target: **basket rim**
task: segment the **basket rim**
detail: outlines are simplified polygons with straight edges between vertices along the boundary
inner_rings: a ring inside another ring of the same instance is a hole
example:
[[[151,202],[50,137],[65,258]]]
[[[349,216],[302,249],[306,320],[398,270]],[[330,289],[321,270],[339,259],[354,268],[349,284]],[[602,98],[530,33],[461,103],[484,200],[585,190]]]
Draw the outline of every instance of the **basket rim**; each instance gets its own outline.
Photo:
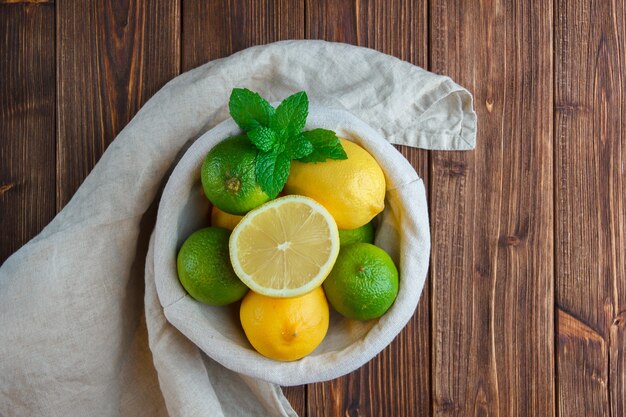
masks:
[[[158,297],[167,320],[207,355],[227,368],[236,372],[286,386],[318,382],[339,377],[355,370],[370,360],[392,342],[413,315],[423,289],[430,255],[430,241],[425,192],[423,182],[405,158],[376,131],[346,110],[311,105],[307,122],[307,128],[323,127],[337,130],[341,135],[360,144],[380,162],[387,180],[387,193],[409,193],[420,210],[408,210],[408,215],[400,219],[403,225],[400,230],[400,259],[396,259],[400,275],[400,286],[398,296],[392,308],[382,317],[359,339],[340,350],[309,356],[295,362],[281,362],[266,358],[249,347],[240,346],[225,338],[208,323],[200,310],[207,307],[196,301],[187,294],[178,281],[176,269],[176,254],[170,251],[175,221],[172,206],[177,201],[171,197],[181,192],[180,182],[192,175],[196,175],[198,167],[189,161],[203,161],[206,154],[213,146],[228,137],[241,131],[232,119],[227,119],[201,135],[186,151],[168,178],[159,205],[155,230],[155,260],[154,271]],[[415,240],[404,239],[407,230],[420,230]]]

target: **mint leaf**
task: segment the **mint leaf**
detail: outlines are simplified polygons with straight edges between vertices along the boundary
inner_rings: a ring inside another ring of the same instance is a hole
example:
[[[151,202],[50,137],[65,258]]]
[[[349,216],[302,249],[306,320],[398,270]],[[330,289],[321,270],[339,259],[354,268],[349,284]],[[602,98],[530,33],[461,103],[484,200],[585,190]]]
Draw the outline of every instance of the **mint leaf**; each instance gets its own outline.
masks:
[[[300,161],[305,162],[323,162],[327,159],[342,160],[347,159],[347,155],[334,131],[318,128],[310,131],[303,132],[302,136],[312,144],[313,150],[309,155],[299,158]]]
[[[262,150],[257,156],[255,168],[256,179],[263,191],[271,198],[275,198],[285,185],[290,169],[291,159],[287,153],[263,152]]]
[[[267,127],[260,126],[248,132],[247,135],[250,140],[259,150],[267,152],[272,150],[278,146],[279,142],[279,138],[275,131]]]
[[[313,146],[310,141],[300,134],[288,142],[287,146],[287,150],[291,159],[299,159],[309,155],[313,152]]]
[[[229,102],[229,111],[231,116],[240,128],[247,132],[259,127],[260,126],[268,127],[275,111],[273,107],[264,99],[258,94],[244,88],[236,88],[232,90]]]
[[[301,91],[290,96],[283,101],[277,108],[274,115],[271,119],[270,123],[270,127],[275,130],[278,131],[284,130],[287,137],[295,136],[301,132],[305,125],[308,114],[308,98],[305,92]]]

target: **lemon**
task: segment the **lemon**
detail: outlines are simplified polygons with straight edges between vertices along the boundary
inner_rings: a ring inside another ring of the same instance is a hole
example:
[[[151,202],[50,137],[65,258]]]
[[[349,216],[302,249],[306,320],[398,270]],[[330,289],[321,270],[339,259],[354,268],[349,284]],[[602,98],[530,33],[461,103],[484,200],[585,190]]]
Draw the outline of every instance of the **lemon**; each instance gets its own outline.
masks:
[[[230,230],[233,230],[234,228],[244,216],[235,215],[227,213],[221,210],[214,205],[211,212],[211,226],[218,227]]]
[[[213,205],[230,214],[241,215],[271,199],[260,187],[255,177],[255,165],[258,151],[244,134],[226,139],[218,144],[209,151],[201,168],[201,180],[204,192]]]
[[[393,303],[398,293],[398,272],[390,256],[382,249],[367,243],[355,243],[342,248],[332,271],[324,282],[323,286],[329,301],[333,308],[346,317],[358,320],[368,320],[380,317],[388,310]]]
[[[348,157],[346,160],[329,160],[318,163],[304,163],[292,160],[290,173],[284,190],[289,194],[296,194],[308,196],[322,204],[332,215],[335,219],[339,229],[355,229],[366,224],[384,208],[385,188],[385,178],[382,170],[374,158],[365,149],[354,143],[341,138],[341,143]]]
[[[211,305],[224,305],[237,301],[243,297],[247,291],[247,287],[240,281],[234,272],[229,259],[228,249],[229,231],[221,228],[210,227],[196,231],[185,240],[178,254],[177,261],[177,269],[180,282],[188,293],[198,301]]]
[[[373,243],[374,239],[374,229],[373,222],[370,222],[358,228],[349,230],[339,230],[340,246],[345,246],[349,244],[356,243]]]
[[[233,230],[229,243],[231,260],[235,273],[253,291],[270,297],[293,297],[307,293],[321,284],[331,270],[339,251],[339,240],[337,226],[331,215],[322,205],[307,197],[292,195],[273,200],[249,212]]]
[[[292,298],[273,298],[258,294],[251,291],[244,297],[240,309],[240,317],[243,329],[252,346],[261,354],[272,359],[283,361],[291,361],[299,359],[311,353],[323,340],[327,332],[329,324],[329,307],[322,288],[318,287],[307,294]]]

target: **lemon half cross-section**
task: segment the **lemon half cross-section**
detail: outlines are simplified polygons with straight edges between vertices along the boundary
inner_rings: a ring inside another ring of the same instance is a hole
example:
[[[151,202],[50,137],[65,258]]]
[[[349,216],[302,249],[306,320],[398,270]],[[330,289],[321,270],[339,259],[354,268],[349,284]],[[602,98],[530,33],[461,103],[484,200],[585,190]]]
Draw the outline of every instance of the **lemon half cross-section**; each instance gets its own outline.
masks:
[[[339,240],[337,226],[332,216],[322,205],[310,198],[297,195],[291,195],[273,200],[249,212],[233,230],[229,243],[231,261],[235,272],[244,283],[255,292],[272,297],[294,297],[307,293],[320,286],[333,267],[339,251]]]

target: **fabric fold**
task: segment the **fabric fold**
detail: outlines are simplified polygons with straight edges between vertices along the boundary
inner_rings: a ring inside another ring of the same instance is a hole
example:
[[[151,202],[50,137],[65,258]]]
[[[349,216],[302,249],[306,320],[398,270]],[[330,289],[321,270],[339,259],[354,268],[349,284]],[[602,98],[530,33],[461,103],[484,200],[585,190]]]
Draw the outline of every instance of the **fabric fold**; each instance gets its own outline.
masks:
[[[275,385],[241,376],[220,366],[204,355],[197,347],[166,320],[157,296],[154,278],[154,239],[151,239],[146,262],[145,274],[146,286],[144,301],[150,348],[158,375],[159,383],[167,405],[167,410],[170,417],[202,416],[209,415],[219,417],[233,416],[250,417],[261,415],[287,417],[295,417],[296,414]]]
[[[154,284],[150,277],[150,256],[146,254],[154,217],[146,214],[155,204],[168,172],[187,145],[226,118],[228,98],[232,87],[248,87],[274,102],[303,89],[315,105],[347,109],[393,143],[430,149],[470,150],[475,145],[476,121],[470,93],[450,80],[371,49],[321,41],[286,41],[250,48],[223,59],[216,60],[174,78],[154,95],[114,140],[68,204],[41,233],[10,257],[0,269],[0,414],[8,416],[130,416],[153,415],[189,416],[200,415],[253,415],[251,409],[270,415],[295,416],[279,387],[229,371],[207,357],[168,323],[156,298]]]

